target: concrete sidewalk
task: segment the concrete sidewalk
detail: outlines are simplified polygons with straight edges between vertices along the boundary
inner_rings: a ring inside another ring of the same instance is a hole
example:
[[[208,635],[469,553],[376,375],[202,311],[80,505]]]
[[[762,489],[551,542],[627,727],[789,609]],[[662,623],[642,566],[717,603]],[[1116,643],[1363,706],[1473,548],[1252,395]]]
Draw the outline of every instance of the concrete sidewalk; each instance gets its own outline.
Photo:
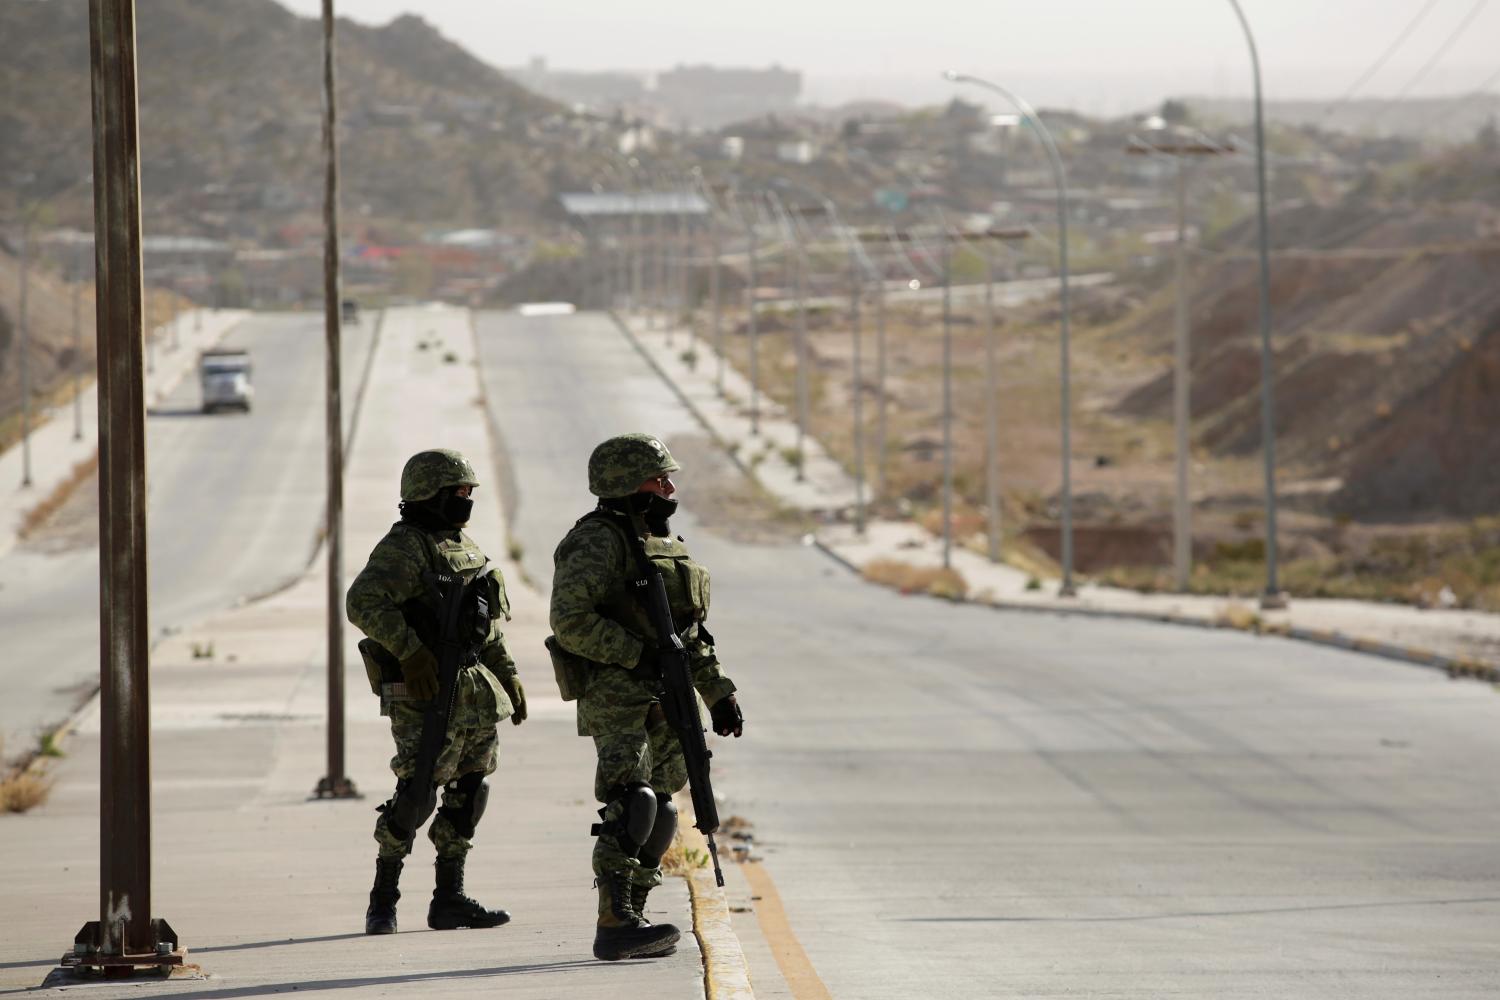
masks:
[[[1295,599],[1286,610],[1259,611],[1254,600],[1224,595],[1147,594],[1084,583],[1075,598],[1057,598],[1058,580],[1038,579],[1012,566],[991,563],[981,553],[955,545],[951,565],[965,578],[970,600],[1005,608],[1145,619],[1192,626],[1245,628],[1384,656],[1500,684],[1500,615],[1471,611],[1423,609],[1411,606],[1335,599]],[[670,333],[640,317],[619,316],[622,327],[650,363],[673,385],[707,429],[735,454],[737,462],[785,505],[821,514],[826,522],[809,541],[857,573],[872,562],[890,560],[924,568],[942,565],[941,540],[910,521],[871,521],[864,536],[852,527],[853,478],[811,437],[805,449],[808,465],[802,482],[785,456],[797,434],[790,414],[776,402],[762,401],[759,435],[750,434],[747,413],[748,381],[731,367],[725,376],[725,397],[715,387],[716,358],[710,345],[679,327]],[[682,360],[690,346],[697,357],[691,366]]]
[[[673,878],[652,897],[652,918],[677,922],[685,932],[676,954],[663,959],[601,964],[591,957],[595,901],[590,869],[593,751],[576,733],[572,706],[559,701],[542,645],[546,629],[545,599],[525,586],[505,555],[498,485],[479,393],[470,315],[460,309],[416,308],[388,313],[346,479],[346,585],[395,516],[399,471],[408,455],[428,447],[456,447],[470,458],[481,481],[470,532],[507,574],[515,617],[506,632],[527,690],[531,718],[522,727],[501,724],[500,767],[468,867],[468,889],[477,899],[512,911],[512,923],[492,930],[433,932],[425,928],[425,907],[432,883],[431,845],[421,836],[403,878],[399,935],[366,938],[362,921],[374,865],[373,807],[391,793],[389,735],[354,649],[359,634],[345,626],[348,771],[364,799],[320,802],[309,795],[325,772],[324,559],[296,586],[262,602],[225,612],[161,643],[153,653],[154,915],[170,921],[206,977],[90,985],[90,996],[217,998],[297,991],[299,995],[334,996],[365,987],[386,995],[441,997],[504,993],[510,997],[703,998],[705,977],[684,880]],[[0,944],[0,994],[37,987],[98,904],[98,702],[79,717],[49,803],[25,815],[0,818],[8,859],[3,893],[7,932]]]
[[[31,484],[23,487],[24,459],[20,441],[0,455],[0,558],[14,546],[26,514],[52,494],[68,478],[77,464],[93,461],[98,448],[97,386],[91,378],[80,394],[81,437],[74,438],[73,401],[33,413],[30,464]],[[158,329],[152,339],[150,371],[145,376],[148,407],[159,401],[196,367],[199,351],[216,344],[249,313],[238,310],[199,310],[185,311],[179,319],[178,339],[175,344],[166,327]]]

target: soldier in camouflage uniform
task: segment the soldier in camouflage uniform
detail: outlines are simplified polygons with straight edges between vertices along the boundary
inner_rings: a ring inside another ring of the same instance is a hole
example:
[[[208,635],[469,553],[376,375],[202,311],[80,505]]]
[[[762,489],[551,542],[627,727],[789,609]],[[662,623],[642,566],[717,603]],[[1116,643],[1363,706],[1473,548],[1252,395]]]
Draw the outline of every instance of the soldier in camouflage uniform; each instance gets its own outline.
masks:
[[[680,931],[670,924],[652,924],[644,917],[647,894],[662,881],[660,859],[675,837],[677,817],[672,795],[687,783],[682,747],[663,717],[656,634],[642,600],[629,532],[643,539],[648,557],[662,570],[673,619],[687,651],[696,689],[709,706],[715,733],[739,737],[744,725],[731,680],[722,673],[704,620],[709,607],[709,576],[667,526],[676,505],[670,474],[680,468],[660,440],[640,433],[610,438],[595,449],[589,460],[589,490],[600,499],[595,511],[580,519],[556,549],[550,620],[555,635],[547,641],[565,698],[578,697],[578,733],[594,738],[597,754],[594,794],[602,804],[592,861],[599,897],[594,955],[605,960],[663,955],[674,950]]]
[[[390,760],[399,792],[414,772],[426,708],[439,687],[434,629],[438,611],[422,574],[437,571],[459,575],[467,586],[482,575],[487,586],[486,609],[476,600],[468,615],[488,614],[489,623],[479,622],[466,634],[480,636],[460,661],[446,741],[434,768],[434,783],[441,787],[441,802],[427,832],[436,850],[436,885],[428,913],[429,928],[496,927],[510,920],[507,911],[487,909],[463,893],[464,861],[488,797],[487,775],[496,769],[497,722],[508,717],[518,726],[526,717],[525,694],[499,625],[510,616],[503,579],[463,529],[472,508],[471,492],[478,484],[470,464],[456,451],[434,450],[418,453],[405,464],[400,483],[401,518],[378,543],[347,593],[347,618],[368,637],[359,644],[374,690],[381,695],[381,713],[389,717],[397,754]],[[395,829],[390,811],[394,798],[381,806],[374,833],[378,848],[376,875],[366,916],[366,934],[395,933],[399,876],[417,831]]]

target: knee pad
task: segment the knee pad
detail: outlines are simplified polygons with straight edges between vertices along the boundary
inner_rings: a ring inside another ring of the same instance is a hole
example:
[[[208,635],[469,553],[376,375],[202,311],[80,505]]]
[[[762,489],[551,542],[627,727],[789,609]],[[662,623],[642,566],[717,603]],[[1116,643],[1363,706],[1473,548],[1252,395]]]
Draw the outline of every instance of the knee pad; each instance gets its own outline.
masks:
[[[611,835],[617,838],[627,854],[635,855],[643,842],[650,836],[657,819],[657,795],[645,784],[630,784],[621,789],[599,813],[605,822],[593,825],[591,832],[596,836]],[[613,812],[615,818],[609,818]]]
[[[394,837],[406,843],[409,850],[414,837],[414,831],[408,831],[400,827],[394,819],[394,805],[409,785],[409,781],[405,779],[398,779],[395,791],[391,798],[376,807],[376,811],[382,813],[386,823],[386,827]]]
[[[459,834],[465,838],[472,838],[486,807],[489,793],[489,784],[485,779],[485,775],[479,772],[471,772],[462,776],[452,784],[454,791],[464,796],[461,806],[451,808],[445,805],[438,810],[445,817]]]
[[[643,867],[654,868],[658,866],[662,856],[672,843],[677,831],[678,821],[678,811],[669,794],[656,793],[656,813],[654,826],[642,843],[639,859]]]

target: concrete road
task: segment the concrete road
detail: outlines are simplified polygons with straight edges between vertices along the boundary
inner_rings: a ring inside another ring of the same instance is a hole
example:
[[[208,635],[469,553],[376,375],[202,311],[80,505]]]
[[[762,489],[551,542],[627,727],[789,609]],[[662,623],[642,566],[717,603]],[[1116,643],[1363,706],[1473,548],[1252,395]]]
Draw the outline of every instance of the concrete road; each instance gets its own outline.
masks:
[[[267,314],[248,319],[228,334],[222,346],[248,348],[254,360],[255,401],[251,413],[201,414],[197,380],[187,377],[147,419],[151,627],[155,635],[285,583],[305,567],[321,527],[324,505],[324,344],[321,314]],[[0,732],[9,754],[30,746],[38,730],[67,716],[98,681],[98,556],[96,540],[72,546],[22,544],[0,560],[0,631],[7,651],[0,663]],[[345,326],[343,369],[346,429],[376,322],[371,315],[360,326]]]
[[[846,1000],[925,997],[1481,997],[1500,991],[1499,788],[1489,773],[1500,754],[1500,702],[1492,691],[1411,667],[1249,635],[993,611],[904,596],[863,584],[800,545],[738,545],[698,530],[686,515],[675,525],[714,572],[713,626],[748,717],[745,739],[715,744],[723,813],[748,817],[795,934],[832,996]],[[527,318],[491,313],[478,322],[484,381],[516,488],[514,531],[536,580],[550,580],[550,548],[588,506],[583,470],[591,445],[614,432],[647,428],[671,440],[697,428],[602,316]],[[679,478],[684,509],[692,510],[694,469]]]

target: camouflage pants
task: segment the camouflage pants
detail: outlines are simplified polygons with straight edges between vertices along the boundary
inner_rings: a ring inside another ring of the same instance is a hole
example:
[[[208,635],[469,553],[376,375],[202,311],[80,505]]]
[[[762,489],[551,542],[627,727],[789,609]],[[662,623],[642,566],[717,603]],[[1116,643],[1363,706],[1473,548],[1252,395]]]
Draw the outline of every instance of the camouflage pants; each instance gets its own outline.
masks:
[[[655,725],[627,732],[594,737],[598,759],[594,786],[595,798],[606,806],[603,816],[605,823],[619,821],[623,811],[620,800],[610,800],[610,794],[629,784],[638,783],[649,785],[656,792],[672,795],[687,783],[687,771],[680,744],[675,734],[663,721]],[[643,867],[637,853],[627,852],[614,834],[604,833],[596,839],[592,860],[594,873],[598,876],[625,869],[630,871],[633,883],[644,886],[661,885],[661,866]]]
[[[464,858],[473,843],[458,831],[442,811],[459,812],[467,806],[467,796],[455,787],[456,780],[471,773],[492,774],[497,767],[497,732],[495,723],[484,725],[450,725],[448,741],[435,766],[434,779],[442,788],[440,808],[428,826],[428,836],[440,858]],[[415,765],[421,738],[423,710],[414,703],[396,700],[390,704],[391,729],[397,752],[391,761],[392,771],[399,780],[409,780]],[[390,831],[385,812],[381,812],[373,832],[381,858],[404,858],[409,852],[408,844]]]

